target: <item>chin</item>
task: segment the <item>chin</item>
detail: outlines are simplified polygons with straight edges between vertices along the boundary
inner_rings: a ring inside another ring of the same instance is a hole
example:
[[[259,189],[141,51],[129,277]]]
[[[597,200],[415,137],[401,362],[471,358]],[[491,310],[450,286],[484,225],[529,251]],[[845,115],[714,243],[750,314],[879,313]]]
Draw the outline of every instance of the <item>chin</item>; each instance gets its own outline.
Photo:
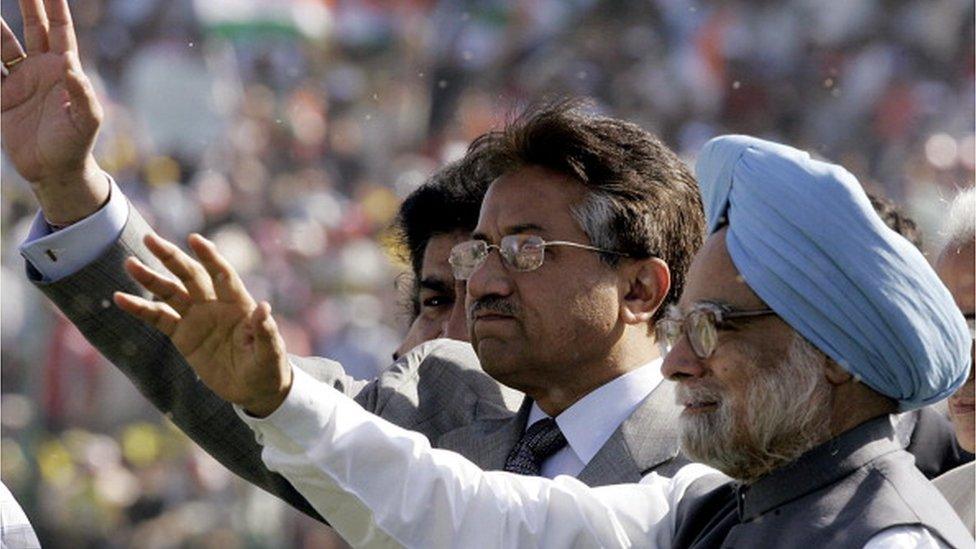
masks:
[[[974,433],[976,430],[976,422],[973,421],[973,416],[969,415],[968,420],[957,417],[952,418],[955,426],[955,431],[958,442],[963,449],[970,453],[974,453],[974,448],[976,448],[976,439]]]
[[[478,341],[474,348],[483,370],[497,381],[510,386],[508,382],[519,369],[521,353],[513,352],[512,347],[498,340],[491,339]]]
[[[750,483],[763,476],[776,467],[783,464],[784,460],[778,456],[772,456],[766,449],[757,447],[756,442],[746,433],[732,426],[730,422],[719,413],[709,412],[680,417],[682,450],[692,459],[710,466],[741,482]]]

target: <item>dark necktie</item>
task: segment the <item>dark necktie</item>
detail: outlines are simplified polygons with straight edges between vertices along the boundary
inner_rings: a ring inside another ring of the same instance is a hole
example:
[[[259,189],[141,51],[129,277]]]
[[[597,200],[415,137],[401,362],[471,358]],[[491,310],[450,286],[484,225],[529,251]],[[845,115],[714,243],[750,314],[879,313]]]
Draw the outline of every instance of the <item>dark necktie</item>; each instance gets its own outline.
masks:
[[[567,441],[553,418],[546,418],[531,425],[525,432],[508,456],[504,467],[504,471],[533,476],[539,476],[542,462],[565,446]]]

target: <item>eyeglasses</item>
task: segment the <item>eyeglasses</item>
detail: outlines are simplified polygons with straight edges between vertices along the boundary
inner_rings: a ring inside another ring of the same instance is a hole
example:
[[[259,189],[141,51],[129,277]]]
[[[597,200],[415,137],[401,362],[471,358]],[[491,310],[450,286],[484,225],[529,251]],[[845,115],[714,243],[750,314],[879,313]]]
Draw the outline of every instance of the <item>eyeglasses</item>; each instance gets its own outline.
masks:
[[[732,319],[755,317],[777,313],[768,308],[749,310],[735,310],[727,306],[707,302],[697,304],[684,317],[680,317],[677,308],[673,306],[669,307],[668,316],[658,321],[655,325],[656,340],[663,357],[672,349],[682,335],[686,335],[689,343],[697,357],[703,360],[709,358],[717,348],[719,330],[726,328],[725,324]]]
[[[564,246],[627,257],[627,254],[573,242],[563,241],[546,241],[537,235],[516,234],[504,236],[498,245],[490,244],[482,240],[473,240],[460,243],[453,248],[448,262],[452,265],[455,280],[468,280],[479,267],[484,263],[492,249],[497,249],[505,264],[516,271],[523,272],[536,270],[544,264],[545,248],[555,246]]]

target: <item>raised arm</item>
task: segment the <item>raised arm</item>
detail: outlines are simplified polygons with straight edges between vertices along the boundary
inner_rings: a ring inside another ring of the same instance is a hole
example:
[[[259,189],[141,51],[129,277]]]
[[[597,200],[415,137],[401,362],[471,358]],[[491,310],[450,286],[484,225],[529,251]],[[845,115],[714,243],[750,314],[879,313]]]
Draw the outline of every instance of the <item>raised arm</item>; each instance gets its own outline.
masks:
[[[0,88],[0,130],[4,151],[15,168],[30,184],[46,219],[52,226],[65,226],[89,217],[103,207],[110,194],[110,183],[93,158],[92,150],[102,118],[102,109],[80,64],[71,17],[66,0],[20,0],[25,40],[22,46],[4,20],[0,29],[0,55],[5,67]],[[109,305],[113,290],[140,291],[121,267],[128,256],[152,257],[140,241],[151,230],[133,209],[120,237],[90,264],[56,282],[33,280],[84,334],[88,340],[126,374],[155,407],[168,416],[198,444],[236,474],[282,498],[307,514],[318,516],[282,476],[269,471],[260,460],[260,447],[230,406],[202,384],[165,336]],[[330,364],[309,361],[301,366],[321,370]],[[128,209],[124,196],[115,195],[124,212]],[[79,231],[82,223],[62,230]],[[92,240],[84,235],[78,240]]]
[[[4,149],[15,168],[29,182],[47,220],[55,225],[65,225],[87,217],[104,204],[109,195],[109,182],[100,169],[92,153],[103,112],[89,80],[81,68],[73,26],[66,0],[21,0],[26,49],[21,45],[5,21],[2,25],[2,59],[5,65],[11,65],[0,90],[0,109],[3,121],[0,131]]]
[[[248,419],[265,448],[262,456],[269,467],[283,474],[353,546],[462,547],[670,547],[675,529],[675,509],[686,488],[702,476],[717,472],[698,463],[682,468],[672,480],[651,473],[639,484],[590,488],[572,477],[560,476],[554,480],[496,472],[484,472],[458,454],[431,448],[424,437],[397,427],[363,411],[356,403],[296,370],[290,393],[280,408],[265,419]]]

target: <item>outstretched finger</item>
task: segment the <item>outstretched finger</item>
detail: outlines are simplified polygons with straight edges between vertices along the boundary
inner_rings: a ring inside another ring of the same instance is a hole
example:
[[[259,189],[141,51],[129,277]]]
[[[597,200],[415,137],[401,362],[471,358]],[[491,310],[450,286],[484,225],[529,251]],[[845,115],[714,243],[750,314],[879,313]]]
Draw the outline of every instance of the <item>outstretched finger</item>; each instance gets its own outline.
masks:
[[[3,62],[9,62],[24,56],[24,51],[15,35],[6,22],[0,17],[0,53]]]
[[[125,269],[136,281],[157,298],[170,306],[180,315],[184,314],[192,303],[189,293],[180,282],[173,280],[150,268],[135,257],[129,257],[125,263]]]
[[[41,0],[19,0],[20,7],[23,21],[25,43],[28,54],[48,52],[48,29],[49,25],[47,16],[44,8],[41,3]]]
[[[210,276],[218,300],[228,302],[243,303],[253,308],[254,301],[235,269],[219,252],[213,242],[198,234],[191,234],[188,240],[190,246]]]
[[[169,271],[181,281],[193,301],[205,301],[212,300],[215,296],[210,277],[200,263],[181,250],[177,246],[153,233],[146,236],[144,241],[148,248],[163,264]]]
[[[71,67],[65,73],[64,82],[73,108],[71,110],[73,120],[78,127],[85,131],[96,131],[103,117],[102,107],[89,80],[83,73],[75,58],[71,63]]]
[[[71,16],[67,0],[44,0],[48,21],[48,44],[50,51],[57,53],[77,52],[77,44]]]
[[[252,313],[250,326],[253,332],[257,364],[278,364],[285,356],[285,345],[271,312],[271,305],[263,300]]]
[[[178,313],[165,303],[147,300],[141,297],[121,292],[115,292],[112,299],[119,308],[152,326],[167,336],[172,337],[181,318]]]

